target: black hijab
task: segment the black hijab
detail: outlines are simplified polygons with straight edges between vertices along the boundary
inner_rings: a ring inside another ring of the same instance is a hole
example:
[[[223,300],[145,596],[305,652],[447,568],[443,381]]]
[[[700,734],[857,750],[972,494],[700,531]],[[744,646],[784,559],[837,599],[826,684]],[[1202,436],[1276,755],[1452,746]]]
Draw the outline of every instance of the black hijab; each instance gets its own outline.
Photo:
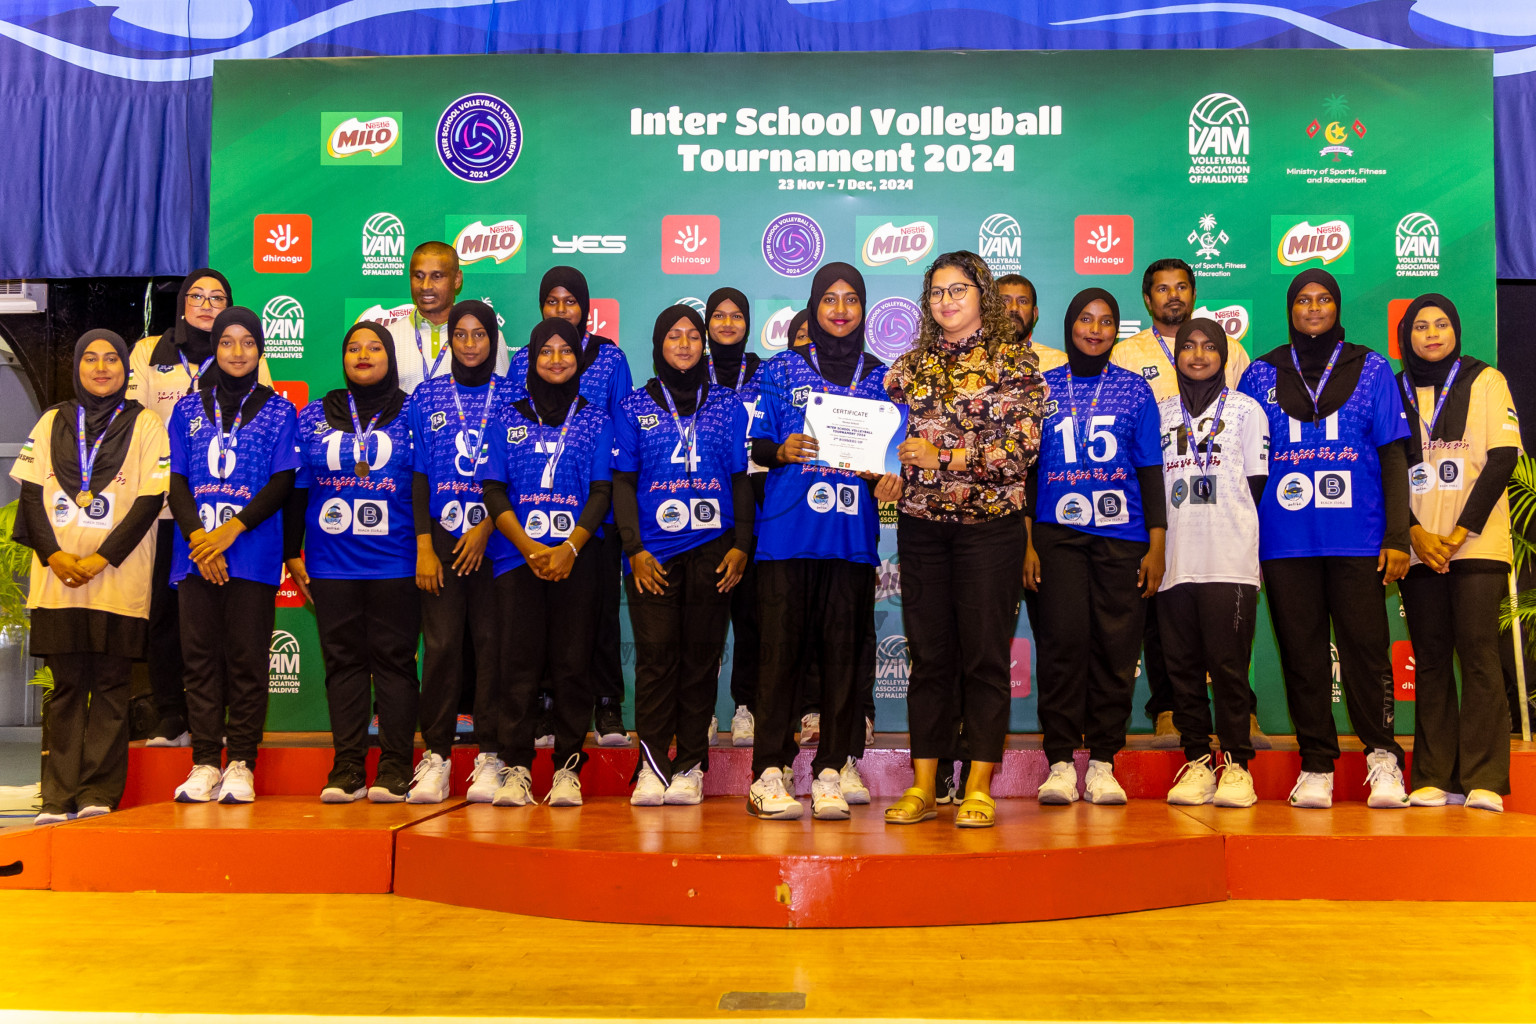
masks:
[[[247,307],[231,306],[220,312],[210,332],[215,347],[227,328],[237,325],[245,328],[255,340],[258,351],[258,360],[252,370],[237,378],[222,372],[218,373],[216,386],[212,390],[203,392],[203,404],[208,416],[213,416],[213,404],[215,399],[223,416],[227,419],[233,417],[238,409],[242,409],[247,398],[264,393],[260,403],[245,410],[245,417],[253,418],[265,402],[265,397],[273,394],[272,389],[260,387],[258,382],[261,358],[265,350],[263,329],[259,316]]]
[[[1431,440],[1460,440],[1465,434],[1472,384],[1487,364],[1480,360],[1462,355],[1461,324],[1458,311],[1450,299],[1439,293],[1428,293],[1413,300],[1398,325],[1398,340],[1404,368],[1398,379],[1410,388],[1430,387],[1434,389],[1436,400],[1452,368],[1459,363],[1461,367],[1434,427]],[[1430,306],[1442,308],[1450,322],[1456,338],[1453,350],[1440,360],[1428,361],[1417,355],[1412,348],[1412,325],[1418,313]],[[1422,461],[1422,442],[1417,424],[1413,424],[1409,437],[1410,454],[1417,453],[1411,464]],[[1434,414],[1432,406],[1419,409],[1419,415],[1426,419]],[[1405,410],[1412,425],[1415,413],[1405,400]]]
[[[1216,321],[1206,318],[1193,318],[1185,321],[1178,330],[1173,348],[1175,369],[1179,392],[1186,408],[1192,416],[1197,416],[1211,406],[1226,383],[1226,368],[1229,355],[1229,341],[1224,329]],[[1178,354],[1183,343],[1198,330],[1217,345],[1220,360],[1217,372],[1206,380],[1196,380],[1185,375],[1178,365]]]
[[[539,299],[541,314],[544,302],[554,288],[561,287],[568,291],[577,301],[581,316],[581,327],[576,328],[577,342],[572,345],[578,356],[578,374],[585,371],[595,360],[601,344],[617,344],[613,340],[602,336],[590,335],[584,348],[581,343],[585,328],[590,321],[590,297],[589,286],[583,274],[574,267],[561,265],[550,268],[543,276],[539,291]],[[536,351],[529,351],[530,361],[537,355]]]
[[[134,422],[142,407],[137,401],[126,401],[122,412],[113,420],[113,414],[119,402],[123,402],[127,390],[129,350],[123,339],[112,331],[99,329],[86,332],[76,343],[73,360],[75,400],[57,403],[50,443],[51,464],[59,487],[72,498],[81,490],[81,466],[78,450],[78,409],[85,409],[85,438],[88,449],[99,438],[103,439],[92,470],[92,481],[105,488],[121,467],[129,446]],[[124,376],[122,385],[110,395],[98,397],[87,391],[80,378],[80,366],[87,349],[96,340],[107,340],[121,359]],[[96,494],[99,487],[88,487]]]
[[[173,365],[179,362],[177,355],[178,351],[185,355],[190,365],[198,365],[213,354],[212,332],[199,329],[189,324],[185,318],[186,297],[195,282],[203,278],[212,278],[220,282],[231,304],[233,300],[232,289],[226,277],[215,269],[205,267],[197,269],[185,277],[178,291],[175,324],[162,335],[151,356],[151,362],[156,365]],[[216,366],[210,366],[209,373],[199,380],[200,389],[212,388],[217,382]]]
[[[1103,301],[1109,308],[1114,318],[1117,330],[1121,318],[1117,302],[1111,293],[1101,288],[1092,287],[1080,291],[1068,304],[1064,318],[1064,347],[1069,366],[1069,371],[1073,376],[1087,378],[1099,376],[1103,372],[1113,350],[1113,344],[1098,356],[1092,356],[1080,350],[1073,340],[1073,325],[1084,309],[1095,300]]]
[[[476,318],[486,330],[489,341],[489,350],[484,361],[473,367],[466,366],[459,361],[456,351],[451,356],[451,369],[454,380],[463,387],[477,388],[488,384],[494,374],[499,341],[499,329],[495,312],[484,302],[471,299],[458,302],[451,309],[447,323],[447,330],[450,343],[458,322],[467,314]]]
[[[1345,339],[1345,330],[1342,324],[1342,299],[1337,280],[1325,270],[1315,268],[1300,272],[1288,287],[1285,317],[1291,343],[1265,354],[1261,359],[1277,368],[1277,402],[1287,415],[1298,420],[1316,423],[1340,409],[1353,393],[1363,370],[1368,348],[1346,342],[1315,410],[1307,386],[1315,388],[1336,346]],[[1291,312],[1300,290],[1312,283],[1321,284],[1333,296],[1338,317],[1333,327],[1316,337],[1307,335],[1296,328],[1291,319]],[[1301,375],[1295,370],[1299,363]]]
[[[707,367],[703,356],[686,372],[675,368],[664,359],[663,345],[666,335],[679,319],[687,319],[699,331],[701,339],[707,335],[706,325],[698,312],[689,306],[679,304],[669,307],[657,316],[653,329],[653,364],[657,377],[647,384],[647,389],[654,399],[665,408],[667,404],[660,391],[663,386],[671,395],[680,415],[691,415],[707,396],[709,389]]]
[[[841,386],[850,386],[859,360],[864,349],[868,310],[866,286],[861,273],[850,264],[841,262],[823,264],[814,275],[807,305],[807,325],[811,344],[816,350],[816,362],[821,376],[829,382]],[[821,326],[817,314],[823,297],[838,280],[845,280],[858,295],[862,317],[857,327],[844,338],[834,337]],[[864,355],[865,375],[883,364],[871,355]],[[810,361],[809,352],[804,352],[805,358]]]
[[[547,342],[556,337],[563,339],[574,352],[579,352],[581,338],[574,326],[562,318],[552,317],[543,320],[532,328],[528,348],[528,365],[526,379],[528,398],[516,403],[520,411],[529,418],[536,418],[545,425],[558,426],[563,424],[569,411],[579,395],[581,374],[584,368],[578,358],[576,372],[565,382],[556,384],[546,381],[537,371],[538,357]]]
[[[723,287],[711,293],[706,303],[704,318],[707,326],[720,303],[727,301],[734,303],[744,318],[743,334],[739,342],[728,345],[717,342],[711,334],[707,339],[708,352],[714,365],[716,380],[726,387],[735,388],[745,385],[753,376],[761,361],[757,354],[747,352],[751,326],[751,315],[749,302],[745,294],[735,288]]]
[[[801,309],[794,314],[789,323],[786,336],[786,348],[791,350],[797,347],[795,338],[800,328],[808,323],[811,314],[809,309]]]
[[[327,424],[334,429],[346,432],[354,430],[347,397],[350,393],[356,405],[359,419],[365,428],[376,412],[379,416],[377,427],[383,427],[397,417],[407,397],[400,387],[393,337],[384,325],[369,321],[359,321],[351,326],[343,337],[341,346],[343,355],[351,338],[361,330],[367,330],[382,342],[388,362],[386,374],[380,381],[370,385],[359,385],[346,378],[345,387],[328,392],[324,397],[322,406]]]

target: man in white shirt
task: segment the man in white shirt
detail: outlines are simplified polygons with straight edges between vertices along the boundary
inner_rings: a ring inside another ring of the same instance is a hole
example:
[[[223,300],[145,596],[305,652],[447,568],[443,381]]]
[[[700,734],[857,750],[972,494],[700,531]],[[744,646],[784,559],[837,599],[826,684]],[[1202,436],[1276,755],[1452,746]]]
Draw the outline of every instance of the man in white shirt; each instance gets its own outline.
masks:
[[[463,285],[463,274],[459,267],[458,255],[452,246],[442,241],[427,241],[413,249],[409,267],[409,282],[414,309],[410,315],[395,321],[388,328],[394,340],[400,388],[408,394],[425,379],[448,373],[452,364],[446,325],[450,312]],[[509,359],[503,340],[495,354],[495,373],[506,375]]]

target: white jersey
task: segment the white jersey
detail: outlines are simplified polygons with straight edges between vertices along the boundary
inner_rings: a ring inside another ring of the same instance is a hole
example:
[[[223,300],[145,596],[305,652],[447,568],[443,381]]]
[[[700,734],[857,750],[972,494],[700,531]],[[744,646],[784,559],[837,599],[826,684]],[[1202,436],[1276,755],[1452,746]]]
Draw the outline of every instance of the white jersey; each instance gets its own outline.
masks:
[[[1247,481],[1249,477],[1268,475],[1269,437],[1268,418],[1255,400],[1229,387],[1219,426],[1213,427],[1216,402],[1192,419],[1196,443],[1190,444],[1178,394],[1159,402],[1167,516],[1166,569],[1161,590],[1192,581],[1260,584],[1258,514]],[[1205,469],[1195,462],[1196,444]]]
[[[400,389],[409,394],[428,377],[439,376],[450,373],[452,359],[446,325],[435,325],[413,310],[411,314],[389,323],[387,327],[393,339]],[[498,343],[495,355],[495,374],[505,377],[510,363],[503,337]]]

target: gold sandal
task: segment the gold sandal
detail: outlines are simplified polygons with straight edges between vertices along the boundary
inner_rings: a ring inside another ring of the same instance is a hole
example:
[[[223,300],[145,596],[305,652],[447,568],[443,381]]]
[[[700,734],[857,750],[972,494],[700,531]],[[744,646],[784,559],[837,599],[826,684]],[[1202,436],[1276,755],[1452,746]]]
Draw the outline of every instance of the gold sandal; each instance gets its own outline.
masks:
[[[957,810],[955,822],[957,828],[989,828],[995,826],[995,816],[996,802],[989,794],[975,793],[965,797]],[[977,815],[967,818],[966,814]]]
[[[932,797],[920,788],[908,788],[900,799],[885,810],[885,822],[891,824],[915,824],[936,818],[938,813],[936,803],[932,802]]]

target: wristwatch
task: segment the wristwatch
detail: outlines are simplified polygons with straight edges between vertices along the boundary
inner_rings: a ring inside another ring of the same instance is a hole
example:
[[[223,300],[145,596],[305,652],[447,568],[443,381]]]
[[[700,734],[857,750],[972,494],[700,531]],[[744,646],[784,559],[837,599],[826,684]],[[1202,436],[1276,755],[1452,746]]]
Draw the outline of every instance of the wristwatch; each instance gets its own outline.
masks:
[[[938,457],[939,469],[944,470],[948,469],[953,459],[954,453],[954,449],[943,448],[938,450]]]

